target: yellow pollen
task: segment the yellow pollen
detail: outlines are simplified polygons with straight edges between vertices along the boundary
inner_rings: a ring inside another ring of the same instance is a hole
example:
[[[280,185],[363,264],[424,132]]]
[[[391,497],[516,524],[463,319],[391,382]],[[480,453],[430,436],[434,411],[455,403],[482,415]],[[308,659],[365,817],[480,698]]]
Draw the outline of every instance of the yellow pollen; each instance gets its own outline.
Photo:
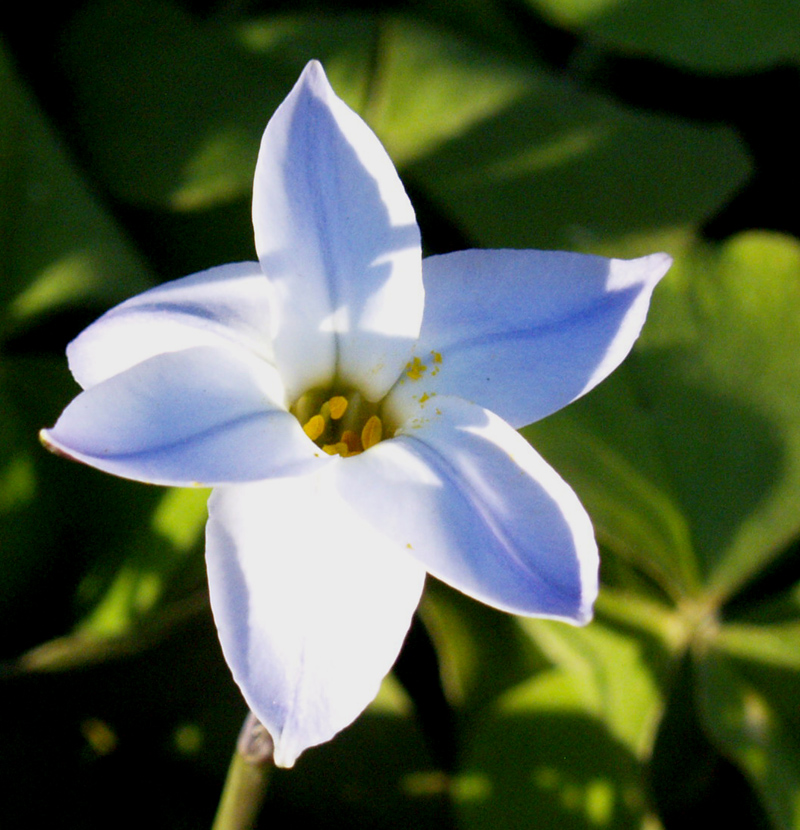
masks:
[[[328,455],[355,456],[376,445],[383,439],[383,425],[380,417],[372,413],[378,409],[378,405],[368,401],[357,391],[350,395],[335,394],[325,399],[312,390],[299,399],[291,410],[298,418],[307,437]],[[318,406],[316,413],[311,415],[314,406]]]
[[[306,434],[312,441],[316,441],[323,433],[326,427],[325,420],[321,415],[317,414],[310,418],[303,427],[303,429]]]
[[[343,396],[333,396],[328,402],[330,410],[330,417],[334,420],[340,419],[345,413],[348,407],[348,400]]]
[[[371,448],[381,441],[382,435],[382,422],[378,416],[374,415],[369,418],[361,432],[361,442],[364,450]]]
[[[438,364],[442,362],[442,357],[441,353],[434,351],[429,352],[432,356],[434,362]]]
[[[406,367],[406,372],[409,378],[413,380],[419,380],[427,369],[427,367],[418,357],[414,357],[413,360],[408,363]]]

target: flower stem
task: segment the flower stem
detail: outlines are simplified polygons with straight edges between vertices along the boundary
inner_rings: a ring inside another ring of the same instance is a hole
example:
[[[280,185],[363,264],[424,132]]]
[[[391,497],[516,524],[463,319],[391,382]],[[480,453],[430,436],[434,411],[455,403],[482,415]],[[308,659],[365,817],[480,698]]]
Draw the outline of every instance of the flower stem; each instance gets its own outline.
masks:
[[[237,747],[229,767],[222,795],[212,830],[250,830],[254,828],[264,799],[272,765],[273,745],[272,740],[265,728],[250,711],[241,729],[237,743]]]

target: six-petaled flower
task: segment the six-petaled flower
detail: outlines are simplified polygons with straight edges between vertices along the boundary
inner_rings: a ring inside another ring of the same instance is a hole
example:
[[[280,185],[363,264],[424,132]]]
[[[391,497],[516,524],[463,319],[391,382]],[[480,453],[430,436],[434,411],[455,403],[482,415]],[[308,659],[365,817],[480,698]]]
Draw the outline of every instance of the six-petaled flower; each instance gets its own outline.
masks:
[[[558,252],[470,250],[422,259],[418,226],[404,188],[377,137],[332,91],[320,65],[312,61],[265,129],[255,174],[253,214],[258,261],[225,265],[154,288],[113,308],[68,346],[71,371],[84,389],[42,439],[53,450],[116,475],[166,485],[212,485],[206,547],[212,607],[225,657],[249,705],[275,739],[275,763],[289,767],[305,748],[329,739],[362,712],[396,659],[429,572],[472,597],[510,612],[584,623],[590,618],[597,589],[597,551],[590,520],[572,490],[515,430],[546,416],[591,389],[626,357],[644,322],[652,290],[671,262],[662,254],[629,261]]]

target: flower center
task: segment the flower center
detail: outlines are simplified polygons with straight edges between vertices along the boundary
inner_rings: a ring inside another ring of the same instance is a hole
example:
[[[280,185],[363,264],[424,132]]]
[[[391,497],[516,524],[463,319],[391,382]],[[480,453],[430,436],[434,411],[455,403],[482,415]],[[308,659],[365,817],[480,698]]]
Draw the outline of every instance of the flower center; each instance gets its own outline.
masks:
[[[306,435],[326,453],[346,457],[357,455],[379,443],[383,436],[383,423],[377,412],[378,406],[365,400],[359,392],[329,396],[329,392],[314,390],[300,397],[290,410],[301,424]]]

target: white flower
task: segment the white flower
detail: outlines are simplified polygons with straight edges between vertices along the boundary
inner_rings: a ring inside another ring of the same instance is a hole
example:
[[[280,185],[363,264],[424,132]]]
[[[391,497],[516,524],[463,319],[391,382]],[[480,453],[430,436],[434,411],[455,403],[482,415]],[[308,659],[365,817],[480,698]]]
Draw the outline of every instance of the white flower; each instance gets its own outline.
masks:
[[[653,287],[670,265],[666,254],[626,262],[569,253],[505,250],[460,252],[421,260],[419,232],[411,205],[389,158],[368,126],[333,93],[319,63],[311,62],[265,129],[255,175],[253,213],[258,261],[225,265],[157,287],[117,306],[81,334],[68,348],[70,367],[83,390],[42,439],[54,451],[119,476],[165,485],[212,485],[207,532],[207,559],[212,607],[227,662],[250,707],[275,739],[275,763],[290,767],[302,750],[331,738],[364,710],[397,656],[429,572],[472,597],[507,611],[583,623],[589,620],[597,590],[597,552],[590,520],[572,490],[514,429],[550,414],[589,390],[622,362],[643,325]]]

